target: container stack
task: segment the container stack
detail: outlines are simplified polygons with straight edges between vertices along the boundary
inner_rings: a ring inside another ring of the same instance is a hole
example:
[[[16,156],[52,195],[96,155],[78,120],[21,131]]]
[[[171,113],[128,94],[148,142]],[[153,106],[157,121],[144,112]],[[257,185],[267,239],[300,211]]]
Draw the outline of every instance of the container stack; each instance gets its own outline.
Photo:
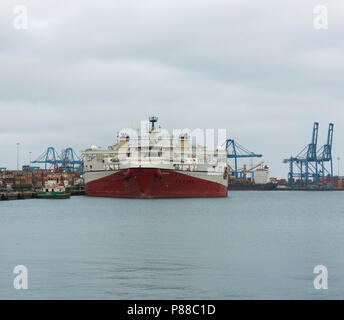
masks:
[[[43,184],[47,179],[48,174],[53,172],[49,170],[45,170],[41,169],[36,171],[25,170],[21,171],[13,170],[6,170],[0,172],[0,178],[5,181],[5,183],[13,189],[18,190],[34,190],[42,188]],[[80,174],[75,172],[69,172],[65,174],[70,186],[74,186],[75,182],[80,180]]]

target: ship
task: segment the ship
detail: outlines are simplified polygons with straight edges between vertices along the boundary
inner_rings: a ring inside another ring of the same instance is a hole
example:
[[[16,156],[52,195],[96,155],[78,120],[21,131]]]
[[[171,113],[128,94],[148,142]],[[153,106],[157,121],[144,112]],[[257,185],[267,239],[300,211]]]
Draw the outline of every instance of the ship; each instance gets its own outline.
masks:
[[[194,144],[190,134],[182,132],[178,135],[169,136],[161,127],[156,125],[158,117],[150,117],[148,121],[144,121],[145,125],[141,125],[141,131],[129,130],[123,130],[117,136],[117,142],[104,150],[94,146],[82,152],[84,157],[84,167],[85,195],[90,196],[149,199],[154,198],[190,198],[213,197],[227,197],[228,177],[226,163],[226,151],[219,147],[212,151],[201,145]]]
[[[277,188],[278,184],[271,181],[270,176],[269,170],[268,166],[263,166],[259,168],[254,171],[254,179],[252,180],[246,177],[246,173],[252,169],[252,168],[247,170],[245,164],[242,170],[243,172],[243,179],[235,179],[234,177],[229,179],[228,188],[230,190],[250,190],[255,191],[253,190],[262,191],[273,190]],[[262,162],[253,168],[263,164]]]
[[[55,170],[57,171],[53,173],[48,175],[46,180],[42,188],[38,193],[37,191],[37,198],[42,199],[67,199],[71,197],[71,194],[70,189],[68,185],[68,181],[64,175],[64,174],[59,171],[60,170]]]
[[[237,183],[232,182],[228,184],[228,190],[243,190],[260,191],[264,191],[273,190],[277,188],[278,184],[276,183],[271,182],[262,184],[253,183],[235,182]]]

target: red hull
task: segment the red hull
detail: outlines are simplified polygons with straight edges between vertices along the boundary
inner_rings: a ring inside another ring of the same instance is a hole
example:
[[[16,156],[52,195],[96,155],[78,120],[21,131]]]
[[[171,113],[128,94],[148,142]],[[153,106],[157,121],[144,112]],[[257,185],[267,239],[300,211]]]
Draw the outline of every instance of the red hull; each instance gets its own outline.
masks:
[[[90,196],[109,197],[144,198],[175,198],[198,197],[227,197],[227,187],[222,184],[194,177],[171,170],[165,170],[146,168],[132,168],[134,169],[123,170],[108,176],[86,183],[86,195]]]

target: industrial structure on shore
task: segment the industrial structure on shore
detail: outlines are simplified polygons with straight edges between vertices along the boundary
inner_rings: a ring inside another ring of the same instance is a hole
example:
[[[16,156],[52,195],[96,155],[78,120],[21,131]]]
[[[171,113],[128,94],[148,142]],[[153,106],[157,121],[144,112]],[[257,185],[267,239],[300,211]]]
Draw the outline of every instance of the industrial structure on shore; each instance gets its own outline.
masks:
[[[68,182],[71,187],[71,191],[72,195],[79,195],[84,194],[84,187],[82,178],[83,166],[83,162],[82,158],[78,156],[72,148],[65,148],[59,156],[55,148],[49,147],[46,151],[28,165],[23,165],[21,170],[8,170],[5,168],[0,168],[0,200],[21,199],[36,197],[37,191],[41,189],[47,181],[49,175],[52,171],[54,172],[59,171],[64,173]],[[32,166],[32,164],[37,164],[37,166]],[[44,168],[40,168],[41,164]]]
[[[83,169],[83,162],[82,158],[77,155],[73,148],[69,147],[61,151],[60,156],[54,147],[48,147],[46,151],[40,155],[37,159],[30,163],[37,164],[43,164],[46,170],[56,170],[58,167],[60,171],[72,172],[77,172],[82,173]]]
[[[227,141],[226,139],[226,144],[227,158],[229,159],[233,159],[234,161],[234,166],[231,170],[233,176],[237,179],[243,179],[247,174],[251,174],[252,180],[254,180],[254,172],[253,170],[260,165],[260,164],[249,169],[246,169],[246,165],[244,165],[242,169],[238,169],[238,161],[239,159],[248,158],[261,158],[263,154],[257,154],[248,150],[248,149],[241,145],[236,141],[232,139],[228,139]]]
[[[227,163],[230,172],[229,176],[228,187],[229,190],[272,190],[277,188],[277,182],[272,182],[270,178],[269,168],[262,161],[255,165],[251,164],[249,168],[244,163],[240,169],[239,166],[239,161],[243,159],[261,158],[263,154],[258,154],[248,150],[248,149],[240,144],[236,141],[232,139],[228,139],[225,143],[225,150],[226,148],[228,162]]]
[[[313,126],[312,138],[310,143],[303,148],[295,157],[292,156],[282,161],[289,164],[288,183],[289,187],[293,189],[333,189],[334,187],[333,165],[332,148],[333,141],[334,123],[329,124],[327,139],[326,143],[322,147],[318,149],[317,142],[318,144],[318,135],[319,123],[315,122]]]

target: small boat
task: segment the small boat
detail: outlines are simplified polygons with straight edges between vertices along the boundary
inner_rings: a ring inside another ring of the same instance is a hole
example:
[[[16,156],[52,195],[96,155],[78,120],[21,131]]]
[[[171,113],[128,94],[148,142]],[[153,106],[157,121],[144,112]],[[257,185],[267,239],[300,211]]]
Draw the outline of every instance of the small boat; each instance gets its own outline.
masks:
[[[37,198],[44,199],[66,199],[70,198],[71,194],[70,188],[68,186],[68,180],[66,179],[65,178],[63,174],[57,171],[54,174],[48,175],[47,180],[41,190],[37,194]]]

